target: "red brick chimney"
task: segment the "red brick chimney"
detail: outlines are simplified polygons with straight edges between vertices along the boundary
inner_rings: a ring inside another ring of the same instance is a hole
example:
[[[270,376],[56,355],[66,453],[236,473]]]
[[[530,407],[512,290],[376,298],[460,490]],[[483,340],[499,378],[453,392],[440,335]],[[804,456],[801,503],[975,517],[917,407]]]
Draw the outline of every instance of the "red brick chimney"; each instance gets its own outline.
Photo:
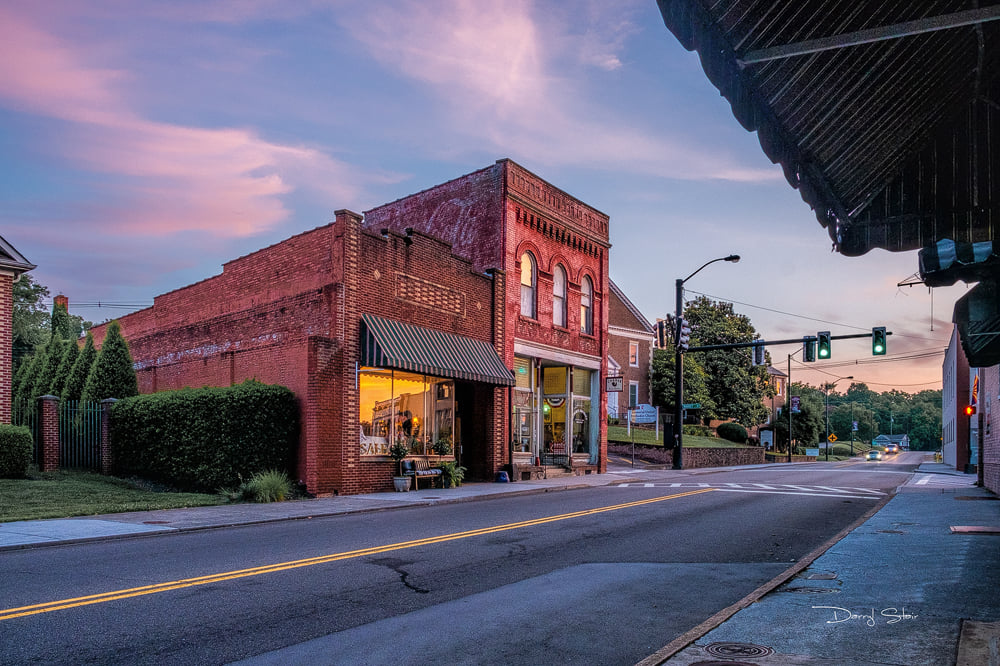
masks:
[[[60,305],[68,311],[68,297],[61,294],[54,297],[54,305]]]

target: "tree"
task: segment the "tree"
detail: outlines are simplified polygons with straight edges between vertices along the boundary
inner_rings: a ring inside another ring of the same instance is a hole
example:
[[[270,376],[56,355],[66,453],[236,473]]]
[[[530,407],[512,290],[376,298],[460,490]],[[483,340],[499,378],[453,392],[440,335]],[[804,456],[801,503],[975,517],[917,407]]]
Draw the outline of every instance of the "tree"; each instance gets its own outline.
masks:
[[[748,349],[729,349],[686,354],[685,365],[692,356],[698,356],[700,364],[705,372],[708,392],[716,406],[712,416],[722,419],[733,419],[746,426],[754,426],[766,421],[768,410],[763,400],[773,395],[773,390],[765,366],[753,367]],[[748,317],[734,313],[733,303],[717,302],[703,296],[687,304],[684,315],[692,330],[692,346],[750,342],[759,337]]]
[[[13,286],[12,328],[13,366],[15,372],[24,360],[33,354],[36,348],[48,343],[50,318],[42,300],[49,295],[49,289],[35,281],[29,273],[23,273]]]
[[[121,334],[119,322],[113,320],[107,328],[104,340],[86,381],[81,397],[81,401],[99,401],[109,398],[125,398],[138,395],[138,384],[133,362],[127,343]]]
[[[48,394],[65,351],[66,341],[58,334],[53,334],[44,350],[44,364],[40,366],[38,373],[33,383],[31,396],[33,399]]]
[[[22,376],[19,383],[14,386],[14,400],[18,401],[33,400],[32,392],[34,385],[42,366],[47,362],[44,352],[44,346],[23,361],[24,369],[18,373]]]
[[[61,396],[63,401],[75,401],[80,400],[83,390],[97,355],[92,334],[88,332],[82,349],[77,356],[66,380]]]
[[[823,394],[819,390],[807,385],[792,383],[790,389],[789,395],[799,397],[799,412],[792,414],[792,438],[797,446],[815,446],[825,429]],[[783,412],[781,416],[774,422],[777,446],[787,452],[789,417],[787,412]]]
[[[655,349],[653,353],[651,391],[653,404],[670,413],[674,413],[675,405],[675,355],[673,349]],[[714,415],[716,406],[708,391],[707,377],[696,356],[687,356],[684,362],[684,393],[686,403],[701,403],[700,415]]]
[[[89,327],[90,322],[84,322],[82,318],[78,316],[70,315],[64,305],[58,303],[54,303],[52,312],[50,316],[50,330],[51,334],[60,334],[64,340],[75,341],[79,339],[85,326]]]
[[[53,395],[61,396],[73,366],[80,352],[79,347],[75,340],[71,340],[66,343],[64,352],[48,392]]]

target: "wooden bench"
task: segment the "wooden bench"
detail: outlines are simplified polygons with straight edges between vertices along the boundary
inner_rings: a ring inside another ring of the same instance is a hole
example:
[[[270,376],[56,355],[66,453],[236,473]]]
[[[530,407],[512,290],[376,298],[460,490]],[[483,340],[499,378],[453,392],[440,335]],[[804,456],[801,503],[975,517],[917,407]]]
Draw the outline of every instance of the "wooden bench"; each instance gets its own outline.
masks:
[[[442,476],[442,469],[435,467],[431,467],[427,460],[422,458],[403,460],[403,474],[406,476],[412,476],[414,481],[414,489],[419,491],[419,485],[420,479],[426,479],[430,481],[431,487],[434,487],[434,480]]]

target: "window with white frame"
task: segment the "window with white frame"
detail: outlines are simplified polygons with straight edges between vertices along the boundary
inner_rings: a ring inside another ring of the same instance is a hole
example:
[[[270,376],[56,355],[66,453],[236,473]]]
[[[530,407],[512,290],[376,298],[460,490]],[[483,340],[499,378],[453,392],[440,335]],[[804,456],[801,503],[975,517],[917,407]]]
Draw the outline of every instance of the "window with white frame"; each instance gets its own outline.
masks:
[[[536,261],[531,252],[524,252],[521,257],[521,314],[527,317],[536,318],[536,308],[537,272]]]
[[[553,326],[566,327],[566,273],[562,266],[557,264],[553,272]]]
[[[632,367],[638,367],[639,364],[638,359],[638,352],[639,346],[637,342],[631,341],[629,343],[629,365]]]
[[[639,383],[634,381],[629,381],[629,406],[634,407],[639,404]]]
[[[581,332],[587,334],[593,334],[593,287],[592,282],[588,276],[584,276],[581,282],[581,302],[580,311],[581,315],[580,328]]]

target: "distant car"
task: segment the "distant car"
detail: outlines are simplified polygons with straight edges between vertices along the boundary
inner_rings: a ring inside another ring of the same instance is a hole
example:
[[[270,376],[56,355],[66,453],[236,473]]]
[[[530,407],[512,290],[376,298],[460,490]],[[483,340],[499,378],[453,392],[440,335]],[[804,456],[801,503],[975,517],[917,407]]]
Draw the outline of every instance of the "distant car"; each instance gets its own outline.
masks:
[[[876,449],[872,449],[867,455],[867,460],[871,460],[880,461],[884,458],[882,452]]]
[[[888,453],[894,454],[899,453],[899,445],[891,443],[885,446],[885,453],[890,454]]]

